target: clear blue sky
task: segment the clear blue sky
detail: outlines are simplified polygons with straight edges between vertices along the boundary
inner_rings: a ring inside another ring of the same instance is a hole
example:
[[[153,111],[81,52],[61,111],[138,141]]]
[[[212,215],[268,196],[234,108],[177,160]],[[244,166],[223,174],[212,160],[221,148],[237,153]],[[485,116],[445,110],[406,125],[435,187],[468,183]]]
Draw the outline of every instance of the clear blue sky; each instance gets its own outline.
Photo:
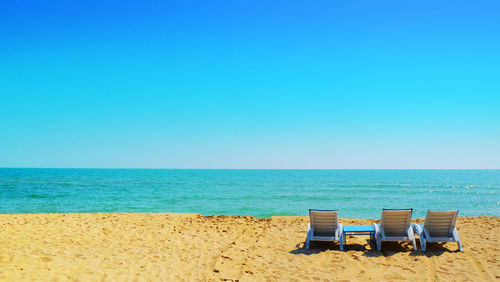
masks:
[[[123,1],[7,1],[0,1],[0,167],[271,168],[500,168],[500,1]]]

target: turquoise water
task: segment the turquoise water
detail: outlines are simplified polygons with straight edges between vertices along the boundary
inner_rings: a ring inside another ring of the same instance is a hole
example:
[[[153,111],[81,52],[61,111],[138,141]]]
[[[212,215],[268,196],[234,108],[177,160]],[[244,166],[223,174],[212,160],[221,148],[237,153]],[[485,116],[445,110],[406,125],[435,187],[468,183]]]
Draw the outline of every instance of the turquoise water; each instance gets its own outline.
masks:
[[[250,215],[258,217],[267,217],[273,215],[307,215],[309,208],[326,209],[339,209],[341,217],[379,219],[382,208],[414,208],[414,217],[424,217],[427,209],[459,209],[462,216],[500,216],[500,170],[145,170],[123,169],[25,169],[3,168],[0,172],[0,213],[95,212],[180,212],[224,215]]]

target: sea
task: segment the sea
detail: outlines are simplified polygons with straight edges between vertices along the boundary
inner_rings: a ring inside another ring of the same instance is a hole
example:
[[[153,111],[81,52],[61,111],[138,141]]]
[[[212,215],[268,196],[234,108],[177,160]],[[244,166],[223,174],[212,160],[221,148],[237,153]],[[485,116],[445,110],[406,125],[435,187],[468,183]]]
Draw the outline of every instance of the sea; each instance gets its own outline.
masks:
[[[500,216],[500,170],[279,170],[173,169],[47,169],[25,168],[0,168],[0,213],[101,213],[124,212],[159,213],[198,213],[204,215],[234,215],[259,217],[308,215],[309,209],[331,209],[339,211],[339,217],[379,219],[383,208],[413,208],[413,218],[424,217],[427,210],[459,210],[459,216]]]

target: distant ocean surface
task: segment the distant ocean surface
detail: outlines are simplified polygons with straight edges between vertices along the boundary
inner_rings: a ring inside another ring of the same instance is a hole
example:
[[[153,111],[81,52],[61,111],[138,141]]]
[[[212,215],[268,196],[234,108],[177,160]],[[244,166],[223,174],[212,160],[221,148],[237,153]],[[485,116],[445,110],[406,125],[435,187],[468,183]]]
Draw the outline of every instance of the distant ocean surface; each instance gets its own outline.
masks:
[[[424,217],[427,209],[443,210],[458,209],[461,216],[500,216],[500,170],[206,170],[158,169],[34,169],[0,168],[0,213],[141,212],[167,212],[200,213],[204,215],[251,215],[257,217],[268,217],[274,215],[307,215],[310,208],[323,209],[338,209],[342,218],[362,218],[379,219],[382,208],[414,208],[414,217]]]

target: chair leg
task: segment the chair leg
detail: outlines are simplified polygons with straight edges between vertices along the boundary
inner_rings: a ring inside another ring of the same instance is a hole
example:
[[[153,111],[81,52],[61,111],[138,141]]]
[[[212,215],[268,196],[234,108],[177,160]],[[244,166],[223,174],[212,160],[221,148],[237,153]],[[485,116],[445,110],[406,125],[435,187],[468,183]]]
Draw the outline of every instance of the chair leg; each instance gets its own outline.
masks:
[[[306,239],[306,246],[305,244],[306,249],[309,249],[310,244],[310,240],[309,233]]]
[[[381,251],[382,247],[381,244],[382,242],[380,238],[376,238],[377,250],[380,251]]]
[[[458,244],[460,252],[464,252],[463,251],[462,245],[460,240],[459,239]]]
[[[426,242],[425,238],[421,237],[420,238],[421,247],[422,251],[424,251],[425,253],[426,249]]]

